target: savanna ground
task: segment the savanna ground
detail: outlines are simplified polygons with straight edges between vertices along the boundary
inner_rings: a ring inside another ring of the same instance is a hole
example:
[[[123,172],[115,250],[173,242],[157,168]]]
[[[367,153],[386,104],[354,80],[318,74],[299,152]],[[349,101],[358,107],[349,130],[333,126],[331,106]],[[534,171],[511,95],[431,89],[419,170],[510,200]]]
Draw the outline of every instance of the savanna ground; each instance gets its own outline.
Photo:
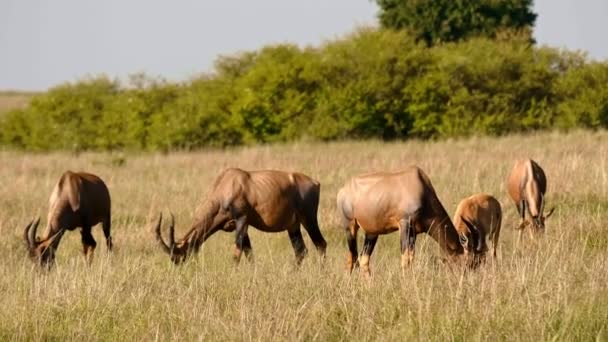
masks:
[[[295,339],[316,340],[608,340],[608,132],[575,132],[431,142],[382,143],[378,142],[306,143],[189,153],[155,154],[60,153],[36,154],[0,151],[0,248],[3,256],[0,262],[0,340],[291,340]],[[346,242],[335,215],[335,195],[342,184],[353,175],[378,170],[398,170],[414,163],[420,166],[429,174],[440,199],[451,215],[463,197],[482,191],[495,195],[503,205],[504,215],[498,262],[490,262],[477,271],[466,273],[442,263],[438,243],[420,234],[415,263],[404,274],[400,271],[398,234],[381,236],[371,259],[372,278],[369,282],[356,272],[350,276],[345,273]],[[193,212],[217,174],[230,165],[250,169],[299,170],[321,181],[320,227],[329,243],[326,260],[321,263],[309,238],[304,234],[310,253],[299,270],[294,264],[294,254],[286,233],[268,234],[250,229],[255,261],[252,265],[244,259],[237,268],[232,262],[233,234],[220,232],[210,238],[194,261],[175,268],[153,239],[152,226],[159,212],[175,212],[178,238],[188,229]],[[113,234],[116,251],[108,257],[100,226],[93,229],[98,246],[92,267],[87,267],[81,255],[80,235],[73,231],[65,235],[58,252],[56,268],[46,274],[32,267],[21,238],[23,227],[35,216],[41,215],[45,224],[48,197],[61,172],[67,169],[92,171],[104,178],[113,198]],[[505,179],[515,159],[530,156],[544,167],[548,180],[547,210],[555,204],[557,211],[547,222],[547,232],[540,244],[516,246],[516,209],[506,196]]]

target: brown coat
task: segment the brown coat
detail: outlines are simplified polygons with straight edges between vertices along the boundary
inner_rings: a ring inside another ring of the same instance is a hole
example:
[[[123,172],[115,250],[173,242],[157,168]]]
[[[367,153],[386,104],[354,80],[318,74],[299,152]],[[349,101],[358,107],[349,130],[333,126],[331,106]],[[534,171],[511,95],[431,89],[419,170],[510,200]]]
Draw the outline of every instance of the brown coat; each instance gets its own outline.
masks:
[[[501,206],[497,199],[487,194],[481,193],[473,195],[462,200],[457,207],[453,220],[456,230],[463,239],[462,243],[466,253],[472,253],[473,249],[483,256],[487,250],[487,239],[492,240],[493,256],[496,257],[496,251],[501,227],[502,217],[502,211]],[[469,226],[473,225],[480,234],[478,247],[473,245],[471,237],[472,231]]]
[[[348,260],[348,267],[351,271],[357,263],[356,233],[359,227],[365,232],[366,239],[361,259],[361,265],[365,273],[369,272],[368,263],[378,235],[387,234],[399,230],[400,234],[402,261],[402,268],[412,261],[414,253],[416,234],[427,233],[438,242],[441,248],[451,257],[459,256],[464,253],[463,248],[460,244],[458,235],[447,213],[437,196],[429,178],[420,168],[414,166],[399,172],[392,173],[384,172],[368,174],[354,177],[347,182],[337,195],[337,205],[342,227],[346,230],[350,253]]]
[[[165,243],[160,233],[161,219],[159,219],[156,229],[156,236],[162,247],[176,264],[185,260],[192,252],[196,252],[207,238],[219,230],[236,231],[235,256],[236,261],[240,260],[241,251],[250,257],[251,245],[246,229],[250,225],[264,232],[277,232],[287,230],[299,263],[307,252],[300,230],[300,223],[305,228],[319,251],[324,255],[326,243],[319,229],[317,219],[320,190],[320,184],[308,176],[298,173],[275,171],[246,171],[235,168],[225,170],[219,175],[206,198],[196,210],[194,220],[188,233],[176,242],[173,236],[174,226],[173,221],[170,227],[169,243]]]
[[[521,219],[520,228],[524,228],[532,223],[532,229],[538,232],[544,230],[544,221],[553,213],[554,207],[546,217],[543,214],[545,202],[544,198],[547,187],[547,183],[545,174],[542,168],[534,161],[530,159],[524,160],[517,160],[508,178],[507,187],[509,195],[515,204]],[[526,221],[526,211],[530,217]]]
[[[73,230],[80,227],[84,254],[89,262],[91,262],[96,243],[91,234],[91,228],[101,222],[104,233],[108,250],[112,250],[111,227],[111,201],[108,188],[99,177],[88,173],[66,171],[60,178],[53,190],[49,199],[49,208],[46,227],[40,239],[35,236],[40,219],[30,222],[25,230],[24,236],[31,258],[38,261],[42,265],[50,266],[54,261],[54,255],[63,234],[67,230]]]

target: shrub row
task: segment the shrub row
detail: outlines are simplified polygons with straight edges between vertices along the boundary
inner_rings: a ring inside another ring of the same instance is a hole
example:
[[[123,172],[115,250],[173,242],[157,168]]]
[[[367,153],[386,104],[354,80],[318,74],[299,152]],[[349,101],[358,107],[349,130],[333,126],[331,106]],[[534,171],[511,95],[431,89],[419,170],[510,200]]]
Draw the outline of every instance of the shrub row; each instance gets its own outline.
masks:
[[[3,145],[32,150],[67,149],[137,149],[164,150],[285,141],[301,139],[324,140],[370,138],[390,139],[450,137],[468,135],[494,135],[540,129],[600,128],[608,126],[608,63],[592,61],[579,53],[530,45],[528,37],[505,36],[498,39],[476,38],[464,42],[443,44],[431,47],[418,43],[405,32],[362,28],[350,36],[315,47],[302,48],[287,44],[265,47],[257,51],[218,58],[213,71],[183,83],[171,83],[137,75],[124,84],[103,76],[58,86],[34,97],[27,108],[10,112],[0,118],[0,141]]]

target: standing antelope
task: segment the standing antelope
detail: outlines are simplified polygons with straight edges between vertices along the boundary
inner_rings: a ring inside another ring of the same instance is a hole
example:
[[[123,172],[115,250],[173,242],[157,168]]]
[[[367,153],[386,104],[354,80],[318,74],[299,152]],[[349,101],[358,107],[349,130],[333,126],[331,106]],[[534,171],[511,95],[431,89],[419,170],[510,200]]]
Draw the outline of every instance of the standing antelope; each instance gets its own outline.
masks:
[[[436,194],[430,180],[420,168],[413,166],[403,171],[394,173],[381,172],[353,177],[340,190],[337,196],[337,206],[342,225],[346,232],[349,251],[347,266],[350,272],[357,263],[357,248],[356,235],[359,228],[365,230],[365,240],[361,257],[360,265],[365,275],[369,275],[369,260],[379,235],[400,231],[401,267],[404,268],[412,262],[414,255],[416,235],[424,232],[430,235],[453,260],[464,254],[458,233]]]
[[[86,260],[91,263],[96,244],[91,233],[91,228],[101,222],[106,241],[108,251],[112,250],[111,225],[111,202],[108,189],[103,181],[97,176],[87,173],[66,171],[60,178],[50,197],[46,228],[41,238],[36,238],[36,232],[41,218],[31,222],[26,227],[23,236],[28,248],[30,258],[42,266],[51,267],[54,262],[56,250],[62,237],[66,230],[73,230],[79,226],[82,239],[83,251]]]
[[[320,190],[320,184],[306,175],[279,171],[256,171],[248,172],[234,167],[223,171],[216,180],[209,194],[196,211],[194,220],[189,231],[183,238],[176,242],[174,236],[174,222],[173,215],[169,230],[169,244],[165,243],[161,235],[162,214],[155,229],[156,237],[162,248],[176,265],[184,261],[194,252],[197,252],[206,239],[219,230],[236,231],[234,260],[239,263],[242,251],[250,260],[252,256],[252,246],[247,232],[248,224],[264,232],[279,232],[287,230],[299,264],[307,253],[299,224],[303,225],[321,255],[325,255],[326,243],[319,229],[317,218]]]
[[[544,232],[545,224],[545,220],[553,214],[555,208],[552,208],[546,216],[542,216],[545,204],[544,197],[547,185],[544,171],[535,161],[528,159],[526,160],[520,160],[516,162],[508,178],[508,192],[515,204],[521,219],[519,227],[520,233],[519,235],[520,239],[524,228],[531,225],[530,234]],[[526,208],[529,215],[530,219],[526,221]]]
[[[456,230],[459,234],[465,253],[469,255],[474,255],[478,258],[472,262],[479,263],[485,259],[485,254],[488,250],[486,240],[488,238],[492,241],[493,257],[496,258],[496,251],[501,227],[502,215],[502,211],[501,206],[497,199],[487,194],[482,193],[473,195],[462,200],[457,207],[453,220]],[[478,238],[471,235],[479,233]],[[474,245],[472,241],[478,241]]]

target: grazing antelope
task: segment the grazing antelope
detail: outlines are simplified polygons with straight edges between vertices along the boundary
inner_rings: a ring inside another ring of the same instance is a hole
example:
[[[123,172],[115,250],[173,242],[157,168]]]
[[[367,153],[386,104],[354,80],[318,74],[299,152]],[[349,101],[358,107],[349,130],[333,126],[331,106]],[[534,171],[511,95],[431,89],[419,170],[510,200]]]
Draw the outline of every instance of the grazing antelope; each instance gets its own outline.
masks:
[[[111,202],[108,189],[104,182],[97,176],[87,173],[66,171],[60,178],[50,197],[46,228],[41,238],[36,237],[36,232],[41,218],[30,222],[25,229],[23,237],[27,245],[30,258],[42,266],[49,267],[53,265],[55,257],[55,253],[61,239],[66,230],[73,230],[79,226],[82,239],[83,251],[86,260],[91,263],[96,244],[91,233],[91,228],[101,222],[106,241],[107,250],[112,251],[111,224]]]
[[[250,225],[264,232],[276,232],[287,231],[295,252],[297,263],[300,264],[307,252],[300,228],[301,223],[305,228],[320,254],[324,256],[327,245],[319,229],[317,218],[320,190],[320,184],[306,175],[279,171],[253,171],[249,172],[236,168],[231,168],[223,171],[216,180],[209,194],[196,211],[194,220],[189,231],[183,238],[176,242],[174,236],[174,220],[172,216],[169,232],[169,242],[165,243],[161,233],[162,214],[155,228],[156,237],[162,248],[176,265],[184,261],[194,252],[197,252],[206,239],[219,230],[236,232],[234,260],[238,263],[243,251],[250,261],[252,257],[252,246],[247,232]]]
[[[437,196],[429,178],[420,168],[413,166],[403,171],[394,173],[381,172],[353,177],[342,187],[337,196],[337,205],[342,227],[346,230],[349,253],[347,260],[347,267],[350,272],[359,263],[365,275],[369,275],[369,260],[379,235],[400,231],[401,267],[404,268],[413,261],[416,235],[424,232],[430,235],[453,261],[464,254],[457,231]],[[357,261],[357,248],[356,235],[359,228],[365,230],[365,239],[360,262]],[[475,245],[478,241],[472,241]]]
[[[492,240],[493,257],[496,258],[497,246],[501,227],[502,215],[502,211],[501,206],[497,199],[487,194],[481,193],[473,195],[462,200],[459,204],[454,215],[453,223],[461,239],[461,243],[464,249],[466,255],[474,255],[478,259],[471,261],[478,264],[485,259],[485,254],[488,250],[487,246],[486,239]],[[471,235],[479,233],[478,238]],[[478,241],[474,245],[472,241]]]
[[[543,169],[533,160],[528,159],[526,160],[520,160],[516,162],[508,178],[508,182],[507,186],[509,195],[514,202],[521,218],[521,222],[518,228],[520,232],[519,236],[521,240],[522,230],[531,225],[531,230],[529,231],[532,237],[536,233],[540,233],[544,232],[545,224],[545,220],[553,214],[555,208],[552,208],[545,217],[543,214],[545,203],[544,197],[546,190],[546,178]],[[528,212],[530,219],[526,221],[526,211]]]

